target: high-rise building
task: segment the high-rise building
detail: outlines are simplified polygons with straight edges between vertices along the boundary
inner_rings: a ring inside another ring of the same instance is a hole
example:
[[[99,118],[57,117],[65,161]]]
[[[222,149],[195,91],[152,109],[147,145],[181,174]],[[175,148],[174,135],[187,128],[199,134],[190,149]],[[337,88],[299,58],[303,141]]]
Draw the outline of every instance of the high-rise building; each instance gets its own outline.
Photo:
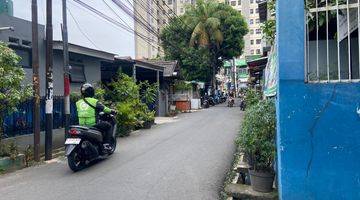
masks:
[[[5,13],[11,16],[13,16],[13,1],[11,0],[0,0],[0,14],[3,13]]]
[[[159,37],[161,29],[166,25],[167,25],[170,17],[176,15],[180,15],[184,14],[186,9],[186,5],[195,3],[195,0],[134,0],[134,7],[135,29],[136,33],[135,38],[135,54],[136,58],[146,58],[151,59],[163,54],[163,51],[160,45],[160,39]]]
[[[186,8],[189,4],[193,4],[197,1],[195,0],[134,0],[135,26],[135,30],[137,34],[135,37],[135,51],[136,58],[154,58],[162,54],[163,52],[160,46],[160,39],[159,37],[161,29],[168,24],[169,18],[174,15],[181,15],[185,13]],[[217,0],[221,3],[227,3],[243,15],[248,24],[249,32],[244,38],[245,46],[243,56],[255,55],[263,55],[263,44],[264,46],[262,31],[260,27],[259,10],[258,3],[265,0]]]
[[[248,23],[249,33],[244,37],[245,45],[244,51],[243,55],[247,56],[252,55],[262,55],[263,53],[263,36],[261,28],[260,20],[259,15],[259,10],[258,3],[263,1],[265,0],[226,0],[225,2],[241,13],[247,22]]]

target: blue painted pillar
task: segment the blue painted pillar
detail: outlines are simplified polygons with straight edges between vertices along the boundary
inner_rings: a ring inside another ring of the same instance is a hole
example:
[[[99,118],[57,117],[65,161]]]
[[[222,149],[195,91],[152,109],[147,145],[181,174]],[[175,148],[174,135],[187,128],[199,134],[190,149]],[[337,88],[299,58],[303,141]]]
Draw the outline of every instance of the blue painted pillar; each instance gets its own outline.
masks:
[[[287,83],[294,82],[303,83],[304,77],[304,7],[304,0],[277,0],[276,11],[277,27],[276,25],[277,33],[277,43],[276,41],[278,60],[278,79],[277,122],[277,149],[278,155],[277,159],[278,173],[278,183],[280,200],[289,200],[289,193],[299,191],[294,188],[288,187],[290,183],[288,180],[288,168],[287,163],[292,161],[288,159],[288,154],[292,154],[293,152],[285,152],[287,149],[286,142],[289,136],[287,132],[282,130],[287,128],[283,124],[287,114],[284,110],[289,108],[282,108],[286,106],[283,100],[287,99],[286,92],[288,85]],[[286,165],[285,169],[282,165]],[[283,156],[286,153],[287,155]]]

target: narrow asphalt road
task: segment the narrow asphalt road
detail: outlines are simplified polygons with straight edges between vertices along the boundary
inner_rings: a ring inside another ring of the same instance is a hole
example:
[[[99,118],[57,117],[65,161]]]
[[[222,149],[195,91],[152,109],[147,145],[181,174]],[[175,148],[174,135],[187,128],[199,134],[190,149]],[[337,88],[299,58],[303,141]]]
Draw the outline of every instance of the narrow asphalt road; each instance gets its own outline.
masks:
[[[239,129],[241,117],[241,113],[239,107],[229,108],[223,105],[193,113],[182,114],[173,122],[156,126],[151,129],[138,132],[127,138],[118,140],[118,149],[111,157],[77,173],[70,172],[65,159],[54,163],[29,168],[0,177],[0,199],[9,200],[98,200],[122,199],[127,200],[190,200],[217,199],[226,173],[232,162],[234,150],[234,139]]]

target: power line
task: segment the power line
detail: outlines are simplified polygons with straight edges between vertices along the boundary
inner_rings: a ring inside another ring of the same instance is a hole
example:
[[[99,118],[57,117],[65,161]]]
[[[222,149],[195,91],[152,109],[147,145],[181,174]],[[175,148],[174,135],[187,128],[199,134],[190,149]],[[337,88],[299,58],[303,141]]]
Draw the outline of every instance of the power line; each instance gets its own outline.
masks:
[[[107,7],[122,21],[128,28],[133,30],[133,29],[126,21],[122,19],[120,15],[118,15],[118,13],[105,1],[107,0],[102,0]],[[145,46],[141,44],[143,47],[147,47]]]
[[[132,27],[124,20],[118,15],[115,11],[106,1],[107,0],[102,0],[107,7],[122,21],[127,27],[131,29]]]
[[[135,9],[134,8],[134,12],[131,12],[131,9],[121,2],[116,0],[112,0],[113,4],[114,3],[133,19],[136,22],[145,28],[147,32],[152,33],[155,35],[159,34],[158,33],[157,30],[154,30],[151,24]],[[142,7],[146,13],[151,15],[153,18],[157,18],[150,14],[142,5]],[[141,19],[137,18],[140,17]],[[128,0],[126,1],[130,2]]]
[[[98,16],[116,26],[132,34],[135,34],[141,38],[146,42],[152,46],[155,47],[157,47],[150,43],[152,42],[156,42],[149,38],[148,38],[140,33],[139,33],[134,30],[132,30],[127,27],[123,24],[112,18],[108,16],[96,9],[89,5],[85,3],[80,0],[72,0],[74,1],[86,9],[94,13]]]
[[[67,6],[67,10],[68,10],[71,17],[75,23],[78,29],[85,38],[92,44],[95,48],[100,49],[89,37],[84,31],[83,33],[83,31],[80,26],[80,25],[76,19],[73,15],[69,8]]]

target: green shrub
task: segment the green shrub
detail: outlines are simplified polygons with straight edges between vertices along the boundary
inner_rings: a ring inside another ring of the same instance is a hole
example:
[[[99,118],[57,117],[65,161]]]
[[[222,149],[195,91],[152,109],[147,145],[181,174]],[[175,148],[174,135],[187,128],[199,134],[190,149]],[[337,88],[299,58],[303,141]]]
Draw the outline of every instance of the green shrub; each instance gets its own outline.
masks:
[[[24,85],[25,73],[22,67],[18,66],[21,59],[16,53],[15,51],[10,48],[4,43],[0,41],[0,116],[0,141],[3,132],[3,128],[4,116],[16,110],[18,104],[31,97],[33,92],[30,85]]]
[[[184,81],[177,81],[174,83],[174,87],[175,91],[187,91],[192,89],[192,84],[190,83],[188,83]]]
[[[157,83],[150,84],[148,81],[144,81],[139,83],[140,91],[142,102],[144,102],[146,104],[151,104],[155,102],[157,98],[158,88],[159,87]]]
[[[9,157],[13,160],[15,160],[19,153],[18,147],[14,142],[10,142],[9,144],[0,143],[0,157]]]
[[[125,102],[117,103],[116,109],[118,113],[117,114],[116,119],[118,123],[118,129],[117,135],[120,136],[128,136],[131,130],[132,130],[136,127],[138,120],[137,122],[136,114],[134,111],[133,107],[133,103],[129,101],[130,102]]]
[[[25,160],[25,166],[28,167],[33,163],[34,159],[34,157],[33,146],[29,145],[28,145],[25,150],[24,152]]]
[[[116,105],[116,109],[118,113],[116,117],[118,124],[118,136],[128,136],[131,130],[133,130],[136,128],[142,128],[144,122],[153,121],[155,116],[155,113],[149,110],[148,106],[144,103],[154,103],[156,100],[158,87],[157,84],[150,84],[147,82],[143,82],[138,84],[130,77],[125,74],[119,73],[118,77],[110,84],[111,90],[108,91],[110,95],[110,100]]]
[[[273,100],[261,100],[256,104],[246,110],[244,119],[242,125],[241,132],[237,140],[237,144],[244,149],[247,154],[249,158],[249,162],[255,170],[260,171],[271,171],[276,151],[275,148],[276,119],[275,109],[275,105]]]
[[[249,108],[253,106],[254,105],[258,104],[258,103],[262,98],[261,94],[255,90],[253,89],[248,89],[245,94],[245,99],[246,107]]]

